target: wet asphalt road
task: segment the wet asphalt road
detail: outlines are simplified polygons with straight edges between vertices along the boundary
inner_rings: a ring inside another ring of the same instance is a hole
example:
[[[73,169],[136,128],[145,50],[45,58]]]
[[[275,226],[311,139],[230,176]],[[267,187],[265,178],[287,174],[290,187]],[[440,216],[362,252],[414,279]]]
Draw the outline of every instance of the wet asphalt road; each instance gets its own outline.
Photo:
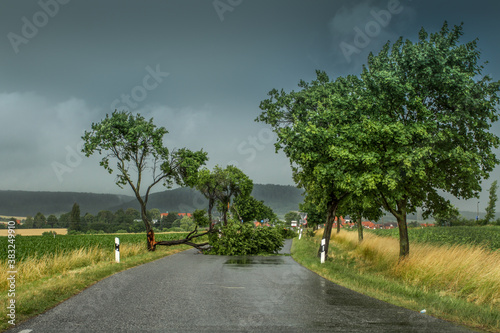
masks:
[[[397,307],[362,295],[339,286],[324,279],[299,265],[290,256],[257,257],[204,256],[191,249],[114,275],[98,283],[43,314],[16,327],[7,332],[40,333],[71,332],[469,332],[465,329],[423,314]]]

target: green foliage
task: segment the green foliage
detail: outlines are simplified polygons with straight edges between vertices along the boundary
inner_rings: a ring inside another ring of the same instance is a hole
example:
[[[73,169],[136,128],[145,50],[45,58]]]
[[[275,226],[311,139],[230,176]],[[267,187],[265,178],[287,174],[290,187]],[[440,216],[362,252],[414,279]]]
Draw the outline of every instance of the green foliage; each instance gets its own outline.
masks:
[[[70,216],[69,230],[74,231],[81,231],[80,218],[80,209],[78,204],[76,203],[74,203],[71,211]]]
[[[294,238],[298,236],[297,232],[298,231],[290,228],[281,228],[279,229],[284,239],[289,239]]]
[[[163,145],[163,136],[169,132],[163,127],[158,127],[153,123],[153,119],[147,120],[139,114],[135,115],[126,111],[119,112],[115,110],[111,116],[107,115],[100,123],[93,123],[90,131],[86,131],[83,136],[84,144],[82,151],[88,157],[95,153],[104,154],[100,162],[101,166],[111,174],[115,171],[110,163],[110,158],[116,161],[116,183],[120,188],[128,184],[133,191],[141,207],[141,217],[148,233],[152,228],[146,207],[151,189],[159,183],[170,188],[174,183],[183,186],[194,186],[198,170],[207,160],[207,154],[202,151],[193,152],[185,148],[171,151]],[[147,172],[152,177],[144,192],[140,190]],[[129,172],[135,171],[134,176]]]
[[[277,228],[269,227],[262,227],[256,228],[252,225],[248,223],[229,222],[227,226],[221,226],[220,231],[209,234],[209,242],[212,249],[207,253],[219,255],[254,255],[270,253],[276,253],[284,246],[284,239],[281,233]]]
[[[35,216],[33,220],[33,228],[45,228],[46,226],[46,219],[44,215],[40,212],[38,212]]]
[[[193,212],[193,219],[196,225],[203,227],[209,226],[210,222],[208,217],[207,216],[207,211],[206,211],[202,209],[198,209]]]
[[[185,231],[191,231],[195,229],[195,223],[193,219],[187,216],[185,216],[180,220],[179,224],[180,228]]]
[[[289,224],[293,221],[295,221],[299,222],[301,219],[301,217],[299,213],[294,211],[289,211],[291,212],[286,213],[284,217],[286,223]]]
[[[440,210],[434,213],[434,218],[437,225],[442,226],[454,226],[458,224],[459,222],[460,215],[458,209],[449,203],[448,205],[442,206]]]
[[[483,218],[486,220],[486,224],[487,224],[494,220],[495,216],[495,212],[496,202],[498,198],[496,193],[498,188],[498,184],[496,180],[491,184],[491,186],[489,192],[489,201],[488,205],[486,209],[486,216]]]
[[[47,221],[47,225],[48,227],[53,228],[57,225],[58,221],[57,217],[54,215],[52,214],[48,216]]]
[[[263,201],[260,201],[249,195],[250,196],[243,196],[237,197],[234,201],[233,209],[232,209],[234,216],[237,216],[245,222],[252,222],[256,220],[259,221],[267,219],[271,222],[276,221],[277,217],[271,208],[265,205]]]
[[[391,45],[389,41],[377,55],[371,54],[360,76],[339,77],[332,82],[325,72],[318,71],[316,81],[299,83],[300,91],[287,93],[274,89],[269,92],[269,98],[261,102],[262,113],[257,120],[265,122],[272,126],[278,137],[276,148],[283,150],[293,166],[293,177],[297,184],[305,189],[310,200],[321,211],[327,211],[327,226],[324,231],[328,247],[332,220],[338,206],[349,195],[356,195],[359,207],[366,207],[365,202],[370,203],[370,211],[382,207],[396,217],[400,232],[400,255],[405,256],[410,252],[406,227],[406,215],[415,211],[417,207],[424,207],[424,218],[450,203],[441,196],[442,191],[466,199],[476,196],[481,189],[480,184],[499,162],[493,151],[500,143],[499,137],[489,131],[493,122],[497,121],[500,82],[492,82],[490,77],[482,75],[483,66],[478,63],[480,53],[475,41],[459,44],[463,26],[455,26],[451,31],[445,23],[440,31],[430,35],[422,29],[417,43],[400,38]]]

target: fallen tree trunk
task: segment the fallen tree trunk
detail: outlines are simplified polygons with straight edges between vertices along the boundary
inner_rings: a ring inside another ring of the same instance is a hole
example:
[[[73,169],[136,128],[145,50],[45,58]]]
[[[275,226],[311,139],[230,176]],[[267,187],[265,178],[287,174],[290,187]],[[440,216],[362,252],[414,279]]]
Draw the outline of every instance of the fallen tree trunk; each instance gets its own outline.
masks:
[[[154,231],[148,232],[148,244],[152,244],[154,249],[157,245],[169,246],[185,244],[193,247],[199,250],[207,250],[211,248],[208,242],[202,243],[196,243],[192,240],[207,235],[213,231],[213,228],[201,234],[197,234],[198,225],[194,230],[188,234],[185,238],[177,240],[159,241],[154,241]],[[150,243],[150,232],[152,236],[153,243]]]

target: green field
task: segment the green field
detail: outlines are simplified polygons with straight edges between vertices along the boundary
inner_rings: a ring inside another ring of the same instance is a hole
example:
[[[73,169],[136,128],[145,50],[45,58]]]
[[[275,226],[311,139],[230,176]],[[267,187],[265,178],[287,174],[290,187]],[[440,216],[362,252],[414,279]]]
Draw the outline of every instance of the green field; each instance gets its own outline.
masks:
[[[427,242],[442,245],[457,245],[455,244],[481,246],[493,250],[500,250],[500,227],[496,226],[469,227],[464,226],[462,227],[436,227],[414,228],[409,228],[408,231],[410,241],[417,242]],[[370,232],[380,236],[388,236],[398,238],[399,236],[399,232],[397,228],[393,229],[387,229],[367,230]]]
[[[83,248],[97,247],[103,249],[109,248],[111,252],[114,248],[115,237],[119,237],[121,244],[132,244],[143,243],[146,248],[146,234],[122,234],[118,235],[110,234],[104,234],[102,235],[69,235],[43,236],[23,236],[17,235],[15,238],[15,251],[16,261],[19,262],[28,258],[39,258],[48,254],[57,254],[71,251]],[[185,237],[188,233],[172,233],[168,234],[155,234],[156,241],[179,239]],[[0,248],[4,249],[8,248],[9,241],[8,237],[0,237]],[[7,251],[0,251],[0,261],[7,260]]]

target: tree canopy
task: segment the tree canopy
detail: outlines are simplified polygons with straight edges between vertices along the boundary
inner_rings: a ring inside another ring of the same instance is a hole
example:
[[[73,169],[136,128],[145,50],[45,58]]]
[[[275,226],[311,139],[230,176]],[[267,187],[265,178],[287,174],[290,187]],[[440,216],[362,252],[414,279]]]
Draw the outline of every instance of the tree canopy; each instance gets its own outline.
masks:
[[[405,216],[422,206],[424,216],[441,211],[449,202],[441,196],[444,191],[460,198],[468,199],[479,194],[482,179],[486,178],[498,162],[492,148],[498,148],[499,138],[488,130],[498,118],[497,113],[499,82],[492,82],[489,76],[482,76],[483,66],[478,63],[480,54],[476,40],[461,45],[462,24],[450,30],[446,22],[439,32],[428,34],[423,28],[416,43],[400,38],[391,45],[389,41],[377,55],[370,54],[360,76],[339,77],[331,81],[325,72],[317,71],[317,78],[310,83],[299,81],[300,91],[287,93],[273,89],[259,107],[264,111],[256,120],[270,124],[279,137],[275,148],[282,149],[290,161],[295,182],[305,189],[310,202],[318,207],[326,207],[327,215],[325,235],[328,244],[333,219],[340,204],[350,195],[370,201],[369,206],[383,207],[397,218],[400,235],[400,256],[409,255],[409,244]]]
[[[84,144],[82,151],[88,157],[95,153],[105,154],[99,163],[111,174],[116,171],[116,184],[121,187],[129,185],[132,189],[141,207],[141,217],[144,223],[148,236],[148,249],[154,250],[156,245],[172,245],[165,242],[155,242],[154,233],[146,208],[150,192],[153,187],[160,183],[168,187],[174,184],[193,186],[199,169],[207,160],[207,154],[201,150],[194,152],[185,148],[170,150],[164,146],[163,139],[164,135],[168,133],[164,127],[157,127],[153,122],[152,118],[147,120],[139,114],[135,115],[129,112],[121,111],[114,111],[111,116],[107,115],[101,122],[92,124],[91,131],[86,131],[83,136]],[[114,160],[117,164],[113,167],[109,160]]]

